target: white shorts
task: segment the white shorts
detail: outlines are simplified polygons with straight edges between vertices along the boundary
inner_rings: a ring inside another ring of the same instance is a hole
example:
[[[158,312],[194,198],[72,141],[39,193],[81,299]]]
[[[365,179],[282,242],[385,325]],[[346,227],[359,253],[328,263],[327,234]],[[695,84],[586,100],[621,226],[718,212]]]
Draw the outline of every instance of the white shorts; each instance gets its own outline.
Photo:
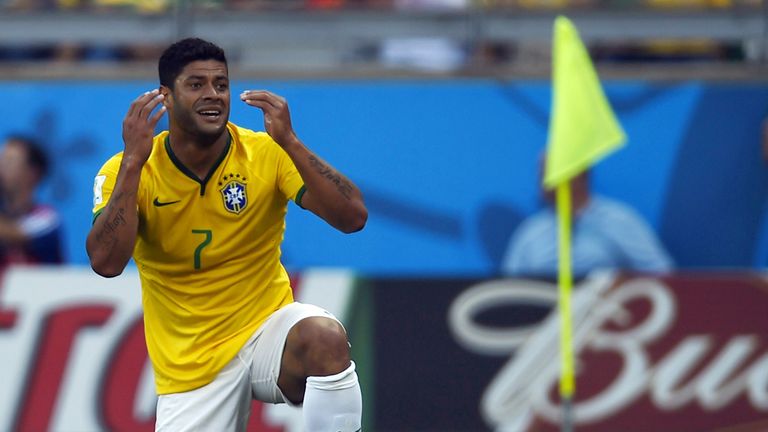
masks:
[[[270,403],[289,403],[277,385],[284,346],[289,330],[302,319],[315,316],[327,317],[339,321],[332,314],[317,306],[295,302],[285,306],[274,313],[261,325],[233,359],[223,368],[212,382],[202,387],[187,392],[159,395],[156,416],[156,430],[165,432],[194,430],[199,431],[244,431],[248,422],[252,399]]]

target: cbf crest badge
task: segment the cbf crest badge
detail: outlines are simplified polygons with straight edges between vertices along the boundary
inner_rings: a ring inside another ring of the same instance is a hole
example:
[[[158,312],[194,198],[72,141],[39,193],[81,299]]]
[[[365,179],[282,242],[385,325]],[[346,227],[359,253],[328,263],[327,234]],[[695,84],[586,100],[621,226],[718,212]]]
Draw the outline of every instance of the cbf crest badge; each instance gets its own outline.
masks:
[[[223,186],[220,190],[226,210],[232,213],[238,214],[246,208],[248,203],[246,189],[245,178],[240,179],[240,175],[234,175],[230,174],[224,177]]]

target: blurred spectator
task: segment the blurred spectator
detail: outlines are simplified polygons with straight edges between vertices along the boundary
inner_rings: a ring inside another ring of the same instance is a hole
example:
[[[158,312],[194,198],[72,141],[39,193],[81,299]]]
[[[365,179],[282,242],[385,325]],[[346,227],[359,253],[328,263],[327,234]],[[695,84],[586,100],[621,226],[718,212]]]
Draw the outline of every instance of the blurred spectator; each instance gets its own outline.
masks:
[[[167,11],[171,4],[170,0],[55,0],[59,9],[92,9],[97,11],[108,12],[119,10],[149,14],[161,13]]]
[[[768,165],[768,117],[763,119],[761,131],[761,150],[763,161]]]
[[[732,0],[645,0],[644,3],[652,7],[661,8],[726,8],[732,6]]]
[[[336,62],[340,71],[351,65],[373,66],[399,71],[478,73],[509,65],[533,71],[548,67],[551,45],[543,38],[492,36],[483,17],[508,8],[513,12],[535,13],[565,8],[589,11],[614,10],[627,12],[627,16],[640,9],[653,9],[672,15],[709,11],[737,11],[750,10],[757,15],[761,12],[762,0],[421,0],[192,0],[185,2],[166,0],[0,0],[0,11],[19,12],[37,11],[92,14],[94,22],[99,20],[99,15],[117,12],[125,16],[177,13],[181,18],[176,20],[182,32],[194,32],[197,19],[213,11],[226,10],[238,13],[258,13],[262,11],[294,11],[305,10],[330,12],[342,10],[377,10],[394,9],[401,15],[436,12],[440,15],[459,14],[466,22],[466,31],[449,35],[425,32],[418,24],[386,39],[375,29],[358,40],[341,40],[342,51],[306,56],[307,50],[299,45],[295,52],[281,41],[277,42],[280,52],[273,60],[258,65],[290,63],[295,57],[309,65],[314,58],[324,65]],[[595,63],[668,63],[691,62],[722,63],[763,59],[761,38],[727,38],[705,35],[695,39],[684,35],[661,40],[652,31],[644,36],[626,39],[620,33],[590,41],[590,50]],[[136,46],[130,41],[121,43],[94,39],[79,40],[42,39],[36,34],[22,42],[0,41],[0,63],[49,63],[53,66],[70,66],[86,63],[90,66],[112,66],[117,63],[132,63],[137,66],[155,60],[165,41],[147,42],[142,46]],[[249,54],[236,60],[249,67],[258,63]],[[274,45],[265,52],[276,52]],[[313,15],[307,15],[307,20],[315,19]],[[432,17],[427,23],[435,25]]]
[[[434,72],[447,72],[459,69],[465,65],[468,57],[467,49],[459,42],[445,38],[433,37],[415,37],[411,38],[390,38],[383,41],[380,54],[383,65],[389,68],[418,70]]]
[[[768,202],[767,200],[762,213],[761,222],[758,229],[756,241],[756,246],[753,258],[753,266],[755,269],[764,270],[768,267]],[[763,119],[761,126],[761,135],[760,139],[761,147],[761,154],[763,162],[768,166],[768,117]]]
[[[638,213],[626,205],[613,200],[590,194],[589,171],[572,178],[571,187],[573,212],[572,229],[572,267],[574,277],[578,279],[597,269],[626,269],[651,272],[666,272],[673,268],[672,260],[651,228]],[[554,192],[542,190],[545,208],[524,220],[513,234],[502,262],[502,272],[509,276],[525,276],[549,278],[557,277],[558,268],[557,216],[554,207]]]
[[[380,61],[386,67],[398,69],[409,69],[436,72],[449,72],[465,67],[470,56],[468,48],[463,41],[443,37],[429,36],[405,36],[389,38],[382,41],[380,49]],[[449,12],[466,10],[470,5],[469,0],[394,0],[394,9],[406,12],[431,11]]]
[[[0,271],[11,264],[62,263],[61,232],[60,220],[56,211],[51,207],[37,203],[35,197],[37,187],[46,174],[48,163],[45,153],[33,140],[20,136],[12,136],[7,138],[0,152]]]
[[[21,10],[42,10],[46,9],[53,10],[92,9],[97,10],[107,8],[113,9],[117,7],[145,13],[157,13],[167,10],[171,2],[170,0],[0,0],[0,4],[8,9]]]
[[[0,44],[0,62],[50,62],[65,63],[88,62],[111,62],[140,61],[145,60],[141,55],[146,46],[135,46],[131,44],[116,44],[104,43],[95,39],[85,42],[36,43],[20,45],[6,44]],[[99,13],[128,12],[147,15],[164,13],[170,10],[172,4],[171,0],[0,0],[0,10],[5,9],[19,11],[49,10],[54,11],[86,11]],[[208,6],[217,0],[204,1],[196,2],[197,5]],[[154,61],[157,57],[150,58]]]
[[[705,39],[657,39],[653,38],[640,41],[624,42],[619,41],[599,42],[592,44],[590,51],[596,62],[617,62],[621,63],[638,62],[648,63],[659,62],[667,63],[690,62],[724,62],[743,61],[745,57],[744,47],[736,41],[729,42]]]

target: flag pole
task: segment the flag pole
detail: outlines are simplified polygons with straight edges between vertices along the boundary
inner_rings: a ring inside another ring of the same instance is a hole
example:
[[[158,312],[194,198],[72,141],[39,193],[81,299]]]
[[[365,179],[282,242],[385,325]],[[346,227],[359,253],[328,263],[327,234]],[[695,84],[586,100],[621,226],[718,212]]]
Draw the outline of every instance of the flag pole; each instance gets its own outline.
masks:
[[[572,312],[571,305],[573,284],[571,243],[572,215],[570,180],[625,144],[626,137],[605,95],[589,55],[573,23],[565,16],[558,16],[554,22],[552,79],[553,89],[544,184],[547,189],[556,191],[556,206],[558,223],[558,308],[560,323],[560,386],[562,430],[571,432],[575,424],[575,383]]]
[[[571,299],[573,285],[571,247],[571,227],[572,211],[570,185],[570,180],[565,180],[556,187],[556,201],[558,220],[558,306],[560,322],[560,359],[561,371],[559,387],[562,405],[562,418],[561,431],[566,432],[573,432],[573,413],[572,404],[575,391],[574,364],[574,359],[572,339],[572,322]]]

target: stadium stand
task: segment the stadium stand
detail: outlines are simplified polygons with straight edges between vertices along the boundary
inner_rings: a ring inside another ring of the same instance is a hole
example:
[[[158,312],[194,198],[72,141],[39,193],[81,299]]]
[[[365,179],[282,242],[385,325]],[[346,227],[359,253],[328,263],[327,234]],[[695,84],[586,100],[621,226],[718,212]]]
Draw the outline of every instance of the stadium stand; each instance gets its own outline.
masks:
[[[5,75],[67,74],[75,65],[80,73],[150,74],[159,47],[181,36],[193,34],[210,39],[224,46],[231,53],[233,67],[251,74],[273,74],[281,70],[299,74],[376,74],[409,73],[510,76],[543,75],[548,71],[551,24],[555,14],[566,13],[576,22],[599,67],[619,69],[626,64],[670,65],[674,75],[674,64],[705,63],[710,66],[698,71],[685,67],[685,73],[759,76],[766,59],[766,13],[760,0],[477,0],[473,1],[399,0],[209,0],[205,1],[133,0],[3,0],[0,4],[0,68]],[[403,46],[401,41],[420,41],[424,46]],[[425,57],[427,63],[408,60],[408,56]],[[39,69],[40,62],[54,64],[54,68]],[[431,55],[436,67],[428,63]],[[420,54],[425,48],[430,56]]]

